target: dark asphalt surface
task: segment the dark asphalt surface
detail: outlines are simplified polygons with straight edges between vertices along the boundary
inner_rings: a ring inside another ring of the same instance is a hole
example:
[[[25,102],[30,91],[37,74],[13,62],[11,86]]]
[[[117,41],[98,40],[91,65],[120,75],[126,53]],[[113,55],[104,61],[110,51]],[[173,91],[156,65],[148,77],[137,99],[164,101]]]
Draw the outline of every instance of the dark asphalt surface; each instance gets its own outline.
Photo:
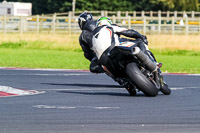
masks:
[[[171,95],[167,96],[160,93],[157,97],[147,97],[140,93],[138,95],[131,97],[124,88],[121,87],[104,74],[92,74],[88,72],[53,71],[20,70],[0,70],[0,85],[4,86],[8,86],[21,89],[28,89],[40,91],[45,91],[45,93],[36,95],[9,97],[0,98],[0,133],[82,133],[131,133],[135,132],[142,133],[150,132],[155,133],[183,133],[200,133],[200,76],[196,75],[175,75],[165,74],[164,78],[172,89]]]

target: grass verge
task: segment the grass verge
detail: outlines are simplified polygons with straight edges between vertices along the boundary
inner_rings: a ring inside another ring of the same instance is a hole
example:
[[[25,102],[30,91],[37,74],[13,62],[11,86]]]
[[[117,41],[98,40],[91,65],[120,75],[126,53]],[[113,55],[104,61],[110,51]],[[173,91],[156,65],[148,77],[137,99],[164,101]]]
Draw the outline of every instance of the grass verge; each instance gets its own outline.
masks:
[[[162,70],[163,72],[178,73],[200,73],[200,65],[199,60],[200,62],[200,56],[193,56],[185,55],[187,56],[173,55],[161,55],[155,54],[156,56],[156,58],[158,62],[162,62],[163,64]]]
[[[49,50],[26,49],[15,49],[1,48],[0,51],[0,66],[3,67],[13,67],[32,68],[47,68],[66,69],[88,69],[89,61],[87,61],[84,57],[82,52],[69,51]]]
[[[46,68],[67,69],[81,69],[88,70],[89,68],[89,61],[84,58],[83,53],[84,52],[70,51],[51,50],[33,49],[17,49],[5,48],[1,48],[0,51],[0,66],[3,67],[10,67],[31,68]],[[195,54],[187,55],[178,55],[175,53],[171,55],[168,55],[164,53],[163,54],[159,51],[157,51],[157,52],[153,50],[155,53],[156,58],[158,62],[162,62],[163,64],[162,70],[163,72],[184,73],[200,73],[200,56],[195,56]]]

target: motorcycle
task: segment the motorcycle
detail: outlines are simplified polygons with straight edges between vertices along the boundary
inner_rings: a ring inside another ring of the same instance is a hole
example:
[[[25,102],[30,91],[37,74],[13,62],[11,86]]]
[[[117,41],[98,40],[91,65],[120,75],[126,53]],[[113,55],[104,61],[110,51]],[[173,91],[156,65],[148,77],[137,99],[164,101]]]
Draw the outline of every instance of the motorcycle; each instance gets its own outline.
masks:
[[[103,53],[100,59],[100,62],[102,65],[107,74],[108,75],[117,81],[122,80],[120,81],[121,85],[122,85],[126,87],[130,95],[136,95],[136,90],[141,91],[147,96],[149,96],[153,97],[157,95],[160,90],[164,95],[170,95],[171,91],[171,90],[163,79],[163,76],[161,71],[160,68],[162,64],[158,63],[156,64],[154,55],[149,51],[148,50],[148,55],[141,51],[137,44],[133,42],[124,42],[118,46],[112,46],[106,49]],[[151,60],[154,59],[154,61]]]

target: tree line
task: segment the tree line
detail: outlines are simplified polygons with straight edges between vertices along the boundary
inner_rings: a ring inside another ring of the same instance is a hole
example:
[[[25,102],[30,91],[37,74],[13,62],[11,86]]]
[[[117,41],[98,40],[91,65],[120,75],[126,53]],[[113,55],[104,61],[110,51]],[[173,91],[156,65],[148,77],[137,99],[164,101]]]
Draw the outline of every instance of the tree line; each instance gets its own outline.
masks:
[[[98,11],[102,10],[113,11],[159,11],[157,10],[166,11],[200,11],[200,0],[110,0],[76,0],[76,11],[86,11],[84,10],[91,11]],[[7,0],[8,2],[12,1],[13,2],[31,2],[33,6],[32,10],[34,15],[35,14],[44,14],[55,13],[72,11],[72,4],[73,0]]]

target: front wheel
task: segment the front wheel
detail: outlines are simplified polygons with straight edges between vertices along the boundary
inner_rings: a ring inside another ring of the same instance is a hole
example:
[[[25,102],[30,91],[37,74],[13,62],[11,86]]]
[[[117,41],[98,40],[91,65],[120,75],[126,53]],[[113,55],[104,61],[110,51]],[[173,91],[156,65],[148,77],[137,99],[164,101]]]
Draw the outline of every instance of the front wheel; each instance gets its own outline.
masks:
[[[126,73],[132,83],[147,96],[152,96],[152,97],[157,95],[159,91],[157,87],[141,72],[136,63],[132,62],[133,63],[129,63],[126,67]]]
[[[171,94],[171,90],[166,83],[164,83],[160,90],[164,95],[170,95]]]

